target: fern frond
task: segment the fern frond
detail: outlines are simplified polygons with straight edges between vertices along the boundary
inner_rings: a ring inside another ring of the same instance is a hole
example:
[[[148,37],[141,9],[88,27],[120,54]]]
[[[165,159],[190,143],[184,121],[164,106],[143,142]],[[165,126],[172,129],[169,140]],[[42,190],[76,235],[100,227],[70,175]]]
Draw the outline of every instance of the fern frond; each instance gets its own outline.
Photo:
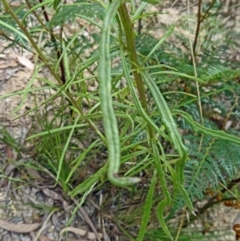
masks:
[[[104,9],[101,5],[95,2],[96,3],[90,3],[86,1],[77,1],[76,3],[72,4],[67,4],[62,6],[59,11],[57,11],[55,15],[53,17],[50,22],[50,26],[54,26],[61,25],[65,24],[66,22],[75,20],[77,16],[81,15],[87,17],[91,17],[91,19],[103,19]]]
[[[210,187],[214,190],[217,190],[219,187],[219,183],[226,184],[228,180],[236,178],[239,174],[240,162],[239,163],[240,150],[238,145],[221,140],[218,140],[207,137],[204,138],[201,152],[198,152],[196,143],[199,143],[200,137],[190,135],[186,137],[187,141],[192,144],[189,147],[191,151],[190,154],[190,160],[186,163],[185,178],[185,184],[189,191],[192,199],[203,199],[205,190]],[[201,153],[205,153],[204,157]]]
[[[219,81],[221,82],[226,81],[231,79],[235,79],[238,75],[239,77],[240,71],[238,70],[234,70],[231,68],[229,68],[224,65],[215,65],[207,68],[201,69],[199,69],[198,73],[200,74],[200,78],[207,82]]]

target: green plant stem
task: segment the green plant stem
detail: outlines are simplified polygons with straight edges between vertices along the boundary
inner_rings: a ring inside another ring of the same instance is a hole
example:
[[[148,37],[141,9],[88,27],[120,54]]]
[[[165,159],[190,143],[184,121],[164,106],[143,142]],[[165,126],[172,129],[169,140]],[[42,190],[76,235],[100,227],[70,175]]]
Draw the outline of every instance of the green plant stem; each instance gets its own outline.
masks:
[[[137,55],[135,43],[135,30],[134,32],[133,24],[129,15],[127,7],[125,3],[122,3],[119,8],[118,10],[119,14],[125,34],[126,40],[128,57],[129,57],[131,64],[131,70],[132,68],[134,78],[136,82],[137,88],[142,106],[146,111],[148,113],[149,113],[148,109],[147,100],[145,95],[145,91],[143,81],[139,71],[138,70],[139,65],[137,57]],[[154,138],[154,134],[153,130],[150,125],[148,125],[148,129],[150,137],[150,138]]]

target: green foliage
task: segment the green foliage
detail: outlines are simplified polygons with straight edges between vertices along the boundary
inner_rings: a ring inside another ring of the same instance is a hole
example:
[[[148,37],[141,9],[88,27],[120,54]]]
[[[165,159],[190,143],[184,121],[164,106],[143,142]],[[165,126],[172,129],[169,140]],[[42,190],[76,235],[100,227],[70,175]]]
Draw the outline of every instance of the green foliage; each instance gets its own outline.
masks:
[[[185,171],[185,178],[186,186],[190,188],[188,190],[193,200],[197,198],[197,199],[201,200],[205,197],[205,193],[207,188],[211,188],[217,191],[219,187],[219,183],[226,185],[229,181],[238,177],[240,164],[239,161],[239,145],[238,145],[221,140],[212,139],[211,137],[205,136],[203,140],[203,144],[200,153],[198,150],[200,140],[200,136],[187,135],[185,139],[189,146],[191,159],[187,163]]]
[[[103,6],[96,2],[92,3],[84,1],[76,1],[75,3],[71,4],[63,5],[54,15],[49,24],[50,28],[58,25],[63,26],[61,25],[65,24],[70,21],[74,21],[78,16],[80,17],[91,18],[92,22],[94,20],[102,20],[104,15],[104,10]]]
[[[203,241],[210,241],[219,240],[228,233],[228,230],[220,230],[218,234],[210,233],[206,235],[202,235],[201,232],[194,230],[189,231],[191,232],[184,232],[179,236],[177,240],[180,241],[190,241],[188,240],[194,241],[198,241],[196,240]],[[149,241],[169,241],[169,240],[164,233],[160,230],[156,230],[153,232],[149,232],[146,236]],[[227,238],[223,240],[229,240],[231,239]],[[178,233],[174,233],[174,236],[178,235],[176,234]]]
[[[157,39],[145,29],[136,35],[132,19],[144,19],[148,4],[129,2],[132,8],[128,10],[126,2],[80,0],[67,4],[57,0],[39,4],[26,10],[24,6],[12,9],[4,0],[4,7],[9,10],[0,16],[3,37],[12,34],[14,40],[8,39],[11,43],[38,53],[40,70],[44,64],[56,81],[38,78],[43,86],[37,91],[54,90],[55,94],[45,95],[43,103],[38,103],[29,111],[34,111],[39,130],[38,133],[33,133],[29,140],[39,138],[39,144],[36,149],[39,162],[55,176],[56,181],[71,198],[89,195],[89,190],[107,189],[110,181],[114,184],[124,187],[129,193],[141,196],[141,192],[145,192],[144,200],[137,212],[130,212],[129,220],[140,220],[135,227],[133,222],[127,227],[119,226],[128,233],[141,223],[141,229],[138,233],[138,240],[170,240],[178,235],[178,240],[204,240],[199,231],[178,232],[179,220],[175,217],[186,205],[191,209],[194,202],[207,199],[206,190],[210,188],[217,193],[234,179],[239,178],[240,134],[236,123],[239,119],[239,98],[240,92],[239,81],[240,69],[236,63],[229,62],[225,52],[238,48],[234,31],[226,30],[221,40],[214,37],[227,28],[222,22],[223,17],[220,13],[223,6],[217,1],[212,5],[202,5],[202,19],[197,19],[204,41],[200,42],[197,31],[193,47],[189,42],[189,38],[179,32],[180,27],[188,32],[192,31],[187,23],[191,17],[181,19],[179,26],[163,29],[164,33],[161,39]],[[136,192],[136,187],[126,185],[136,183],[142,173],[147,173],[147,179],[153,182],[144,181],[145,187]],[[38,110],[40,105],[47,107],[48,102],[54,106],[52,113],[46,111],[39,115]],[[33,43],[39,42],[39,32],[43,32],[45,43],[37,47]],[[47,20],[41,14],[42,7],[53,16]],[[27,88],[19,94],[26,96],[32,91]],[[34,13],[42,18],[35,20],[29,25]],[[118,192],[124,196],[124,189],[115,188]],[[60,33],[54,32],[55,27],[60,27]],[[75,28],[72,32],[68,29],[72,24]],[[78,147],[83,143],[88,143],[82,148]],[[92,161],[97,167],[91,169]],[[55,101],[60,96],[61,102]],[[79,180],[79,173],[84,173]],[[168,224],[175,219],[175,224]],[[148,0],[149,3],[159,3]],[[38,75],[36,68],[34,76]],[[20,20],[19,24],[14,17]],[[160,222],[161,229],[157,228]]]

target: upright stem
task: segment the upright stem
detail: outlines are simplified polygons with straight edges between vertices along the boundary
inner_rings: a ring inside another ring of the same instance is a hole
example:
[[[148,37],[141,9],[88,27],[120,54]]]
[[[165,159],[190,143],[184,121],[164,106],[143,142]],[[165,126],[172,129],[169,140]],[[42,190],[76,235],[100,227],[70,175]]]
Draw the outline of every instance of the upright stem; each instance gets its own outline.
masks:
[[[197,21],[197,25],[196,30],[195,37],[193,45],[193,52],[195,58],[196,56],[196,50],[197,42],[200,30],[201,22],[202,22],[201,17],[201,8],[202,0],[198,0],[198,8]]]
[[[213,6],[216,1],[217,0],[212,0],[212,1],[209,7],[206,11],[204,15],[203,15],[201,10],[202,6],[202,0],[198,0],[198,8],[197,21],[197,25],[196,29],[194,42],[193,45],[193,49],[194,57],[196,57],[196,49],[199,35],[200,31],[200,28],[203,21],[208,17]]]
[[[128,56],[130,60],[131,64],[131,70],[132,68],[134,78],[136,82],[137,88],[142,106],[149,113],[148,109],[147,100],[145,95],[145,91],[143,83],[142,78],[138,70],[139,64],[138,62],[136,49],[135,42],[135,36],[134,31],[133,24],[129,15],[128,10],[125,3],[124,3],[120,5],[119,10],[118,10],[122,25],[125,33]],[[153,130],[152,130],[151,126],[148,126],[149,133],[151,138],[154,136]]]

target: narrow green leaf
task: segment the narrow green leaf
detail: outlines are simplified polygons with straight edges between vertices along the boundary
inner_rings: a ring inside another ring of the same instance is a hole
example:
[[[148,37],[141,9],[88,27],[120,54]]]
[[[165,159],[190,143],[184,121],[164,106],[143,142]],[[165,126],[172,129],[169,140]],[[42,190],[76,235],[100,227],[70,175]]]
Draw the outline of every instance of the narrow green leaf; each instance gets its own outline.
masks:
[[[76,128],[76,126],[80,117],[80,116],[79,114],[75,121],[73,126],[72,127],[72,128],[69,135],[64,147],[59,161],[58,162],[58,168],[56,180],[57,181],[59,180],[60,176],[61,173],[65,171],[63,170],[62,166],[63,168],[63,163],[67,149],[68,149],[69,145],[70,142],[73,134]]]
[[[69,195],[73,198],[77,195],[81,194],[85,192],[90,189],[92,185],[96,182],[102,177],[103,177],[107,170],[107,164],[105,165],[95,173],[84,181],[85,182],[81,183],[70,192]]]
[[[240,137],[235,136],[227,133],[223,131],[214,130],[203,126],[200,124],[194,121],[192,117],[188,114],[185,112],[178,110],[174,112],[177,114],[180,114],[192,127],[196,132],[205,133],[203,134],[209,135],[215,138],[217,138],[223,140],[229,141],[238,144],[240,144]]]
[[[175,166],[177,182],[173,184],[176,185],[177,189],[182,195],[185,201],[185,202],[190,210],[193,210],[191,203],[191,201],[187,193],[188,192],[183,191],[184,187],[183,188],[184,178],[184,169],[188,154],[188,151],[185,145],[183,144],[181,136],[179,133],[177,126],[174,120],[171,112],[163,96],[158,87],[151,77],[146,73],[141,72],[143,73],[141,73],[144,78],[145,83],[147,84],[157,107],[161,116],[162,121],[166,128],[170,137],[174,150],[178,152],[179,156],[179,160],[177,161]],[[169,204],[169,201],[166,201],[167,204]],[[159,205],[162,207],[163,204]]]
[[[143,0],[141,1],[153,4],[159,4],[161,2],[158,0]]]
[[[147,230],[147,226],[150,216],[153,203],[154,192],[157,179],[157,174],[156,170],[155,170],[152,178],[150,188],[149,188],[144,207],[144,212],[142,218],[142,220],[138,236],[137,240],[140,241],[144,240],[144,237]]]
[[[173,240],[173,238],[168,228],[164,219],[164,210],[168,204],[167,200],[165,199],[163,200],[158,204],[157,209],[157,217],[162,228],[164,232],[168,237],[171,240]]]
[[[28,42],[29,42],[28,38],[24,35],[25,34],[19,31],[19,30],[12,26],[0,20],[0,25],[4,26],[9,29],[11,30],[20,36],[25,40]]]
[[[159,71],[151,73],[151,76],[157,75],[158,76],[164,74],[169,75],[173,75],[182,77],[187,79],[194,80],[200,83],[205,83],[205,81],[200,78],[196,77],[192,75],[190,75],[183,73],[175,71]],[[148,69],[148,67],[145,68]]]
[[[53,5],[54,10],[56,10],[58,7],[61,1],[62,0],[54,0]]]
[[[172,27],[170,27],[166,33],[164,35],[152,49],[151,51],[146,57],[143,62],[146,63],[148,61],[152,54],[156,52],[156,51],[159,47],[160,46],[161,46],[166,39],[170,36],[174,29],[173,25]]]
[[[68,183],[70,179],[80,165],[81,163],[89,152],[94,148],[99,141],[100,140],[97,140],[95,141],[88,146],[89,147],[85,149],[76,160],[73,167],[72,166],[71,171],[68,176],[65,182],[66,183]]]
[[[155,161],[155,165],[157,172],[159,180],[160,180],[162,191],[164,195],[164,199],[160,202],[159,203],[157,209],[157,216],[160,224],[163,230],[170,240],[172,240],[172,236],[168,228],[164,219],[164,211],[166,207],[171,205],[171,197],[169,191],[167,187],[167,182],[165,178],[165,174],[162,168],[161,161],[159,158],[159,154],[158,149],[154,140],[151,141],[151,145],[153,152],[153,156]],[[163,153],[164,155],[164,150]]]
[[[24,22],[27,16],[31,14],[31,13],[39,8],[41,8],[41,7],[52,3],[52,0],[46,0],[42,2],[40,2],[40,3],[35,5],[28,11],[26,13],[23,17],[22,22]]]

